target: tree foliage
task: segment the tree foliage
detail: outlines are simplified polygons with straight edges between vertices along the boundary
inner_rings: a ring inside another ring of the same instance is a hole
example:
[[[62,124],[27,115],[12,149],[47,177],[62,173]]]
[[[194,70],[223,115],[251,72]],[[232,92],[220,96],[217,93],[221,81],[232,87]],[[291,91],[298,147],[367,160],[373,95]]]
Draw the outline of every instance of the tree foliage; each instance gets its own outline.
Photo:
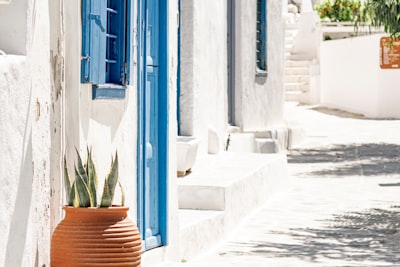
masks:
[[[322,21],[337,22],[353,22],[359,19],[361,12],[362,8],[362,4],[360,0],[324,0],[320,3],[316,4],[315,8]]]
[[[383,26],[385,32],[389,33],[393,37],[400,37],[400,0],[367,0],[365,6],[364,15],[368,17],[372,25],[379,27]]]

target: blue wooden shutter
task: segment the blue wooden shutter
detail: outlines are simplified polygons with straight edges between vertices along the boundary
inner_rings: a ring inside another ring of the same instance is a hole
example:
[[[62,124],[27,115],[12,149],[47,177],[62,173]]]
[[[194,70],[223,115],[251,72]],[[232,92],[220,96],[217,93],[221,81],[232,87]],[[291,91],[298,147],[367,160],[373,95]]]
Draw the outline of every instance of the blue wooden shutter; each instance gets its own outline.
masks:
[[[267,9],[266,0],[257,0],[257,36],[256,53],[257,67],[259,70],[266,71],[267,69],[267,57],[266,59],[267,51],[267,21],[266,14]]]
[[[108,21],[106,37],[107,37],[106,71],[106,82],[116,84],[125,85],[126,83],[127,68],[128,68],[126,57],[127,51],[127,15],[127,0],[108,0],[107,7],[107,21]]]
[[[100,84],[105,83],[106,63],[106,42],[107,20],[107,0],[82,0],[82,42],[81,75],[81,82],[84,83]]]

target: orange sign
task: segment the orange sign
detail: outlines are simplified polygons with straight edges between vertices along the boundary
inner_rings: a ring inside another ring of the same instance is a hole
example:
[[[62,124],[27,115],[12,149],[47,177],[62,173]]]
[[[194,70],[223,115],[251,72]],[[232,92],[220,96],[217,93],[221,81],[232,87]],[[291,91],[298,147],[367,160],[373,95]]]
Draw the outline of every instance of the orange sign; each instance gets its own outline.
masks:
[[[391,45],[390,42],[390,37],[382,37],[380,40],[380,67],[383,69],[395,69],[400,68],[400,40],[396,39],[393,39]]]

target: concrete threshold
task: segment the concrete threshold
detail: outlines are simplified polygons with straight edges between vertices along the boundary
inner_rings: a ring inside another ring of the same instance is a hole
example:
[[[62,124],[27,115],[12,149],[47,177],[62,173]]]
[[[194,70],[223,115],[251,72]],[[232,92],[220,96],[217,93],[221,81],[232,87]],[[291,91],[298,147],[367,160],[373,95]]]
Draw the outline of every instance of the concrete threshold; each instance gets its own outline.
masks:
[[[238,225],[243,218],[265,202],[275,193],[280,191],[289,186],[289,180],[287,172],[287,160],[285,154],[268,154],[224,152],[216,155],[208,155],[198,159],[191,173],[182,178],[178,178],[178,195],[180,223],[181,258],[188,260],[204,252],[213,247]]]

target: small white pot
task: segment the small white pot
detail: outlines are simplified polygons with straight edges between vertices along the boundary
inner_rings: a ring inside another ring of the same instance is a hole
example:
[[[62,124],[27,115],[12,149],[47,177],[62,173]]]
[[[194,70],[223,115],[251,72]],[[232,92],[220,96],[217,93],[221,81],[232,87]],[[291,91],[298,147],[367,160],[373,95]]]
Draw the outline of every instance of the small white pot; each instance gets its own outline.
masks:
[[[176,144],[177,150],[177,173],[178,177],[181,177],[185,175],[186,175],[189,171],[190,173],[192,168],[195,163],[196,157],[197,155],[198,145],[200,141],[198,138],[191,136],[178,136],[176,141],[177,145]]]

